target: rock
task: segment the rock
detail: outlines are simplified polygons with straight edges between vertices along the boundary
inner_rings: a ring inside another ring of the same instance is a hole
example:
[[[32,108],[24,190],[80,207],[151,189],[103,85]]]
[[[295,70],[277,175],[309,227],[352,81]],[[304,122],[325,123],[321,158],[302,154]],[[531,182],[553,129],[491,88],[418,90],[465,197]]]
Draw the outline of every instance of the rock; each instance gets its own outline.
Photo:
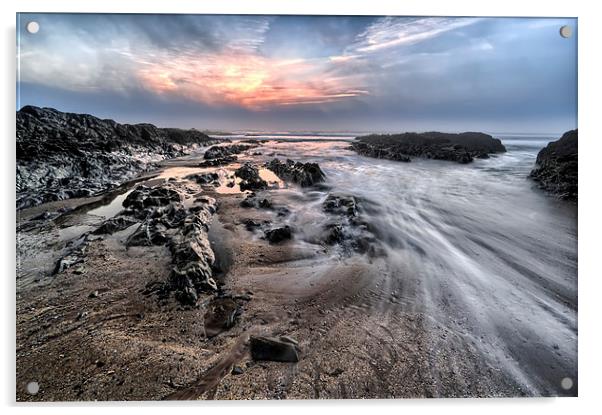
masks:
[[[97,290],[93,291],[87,296],[90,298],[97,298],[99,295],[99,291]]]
[[[222,159],[229,156],[233,155],[238,154],[247,150],[254,147],[254,145],[232,144],[233,145],[218,146],[214,146],[210,148],[204,153],[204,157],[206,160],[215,159]]]
[[[16,148],[17,170],[16,175],[17,209],[27,208],[43,203],[77,197],[85,197],[108,190],[155,166],[154,162],[183,155],[194,146],[213,144],[219,141],[196,130],[183,130],[167,128],[158,128],[150,124],[119,124],[112,120],[104,120],[85,114],[64,113],[53,109],[26,106],[16,112]]]
[[[294,343],[271,337],[257,336],[250,336],[250,349],[253,360],[261,360],[285,362],[299,362],[299,351],[298,346]]]
[[[287,226],[279,228],[272,229],[265,232],[265,238],[272,244],[276,244],[286,240],[290,240],[292,237],[292,232],[291,228],[287,224]]]
[[[188,209],[189,214],[178,229],[177,233],[170,238],[169,246],[174,266],[170,278],[172,289],[185,292],[188,300],[192,300],[186,292],[193,290],[197,293],[204,291],[217,291],[217,285],[212,277],[213,271],[212,267],[215,263],[215,257],[209,241],[208,234],[209,223],[215,211],[215,199],[207,198],[208,203]]]
[[[287,159],[286,163],[282,163],[279,159],[276,158],[266,164],[266,168],[272,171],[283,180],[292,182],[304,187],[308,187],[325,180],[325,175],[317,163],[302,163]]]
[[[124,230],[138,222],[128,217],[122,216],[118,216],[107,220],[100,226],[91,233],[95,235],[108,234],[112,234],[116,232]]]
[[[328,195],[322,205],[324,212],[329,213],[334,218],[326,224],[320,242],[327,245],[339,245],[345,253],[350,254],[356,253],[367,254],[372,257],[384,254],[379,238],[375,233],[376,231],[371,224],[364,221],[360,215],[361,211],[365,210],[367,201],[359,199],[352,195],[337,193],[333,193]],[[378,210],[369,213],[372,216],[378,216]]]
[[[259,177],[259,171],[257,167],[249,163],[245,163],[245,164],[235,171],[235,176],[241,178],[240,188],[242,191],[249,190],[253,190],[251,191],[266,189],[268,186],[267,182]]]
[[[535,167],[530,173],[530,177],[538,182],[539,186],[549,192],[554,194],[563,199],[576,201],[578,196],[578,130],[572,130],[567,132],[558,140],[550,143],[543,149],[538,154]]]
[[[181,288],[175,292],[175,297],[177,301],[184,305],[195,306],[198,300],[198,296],[196,290],[190,286],[185,287]]]
[[[219,186],[219,175],[214,172],[209,172],[211,173],[194,174],[186,176],[185,179],[193,181],[201,185],[210,185]]]
[[[244,371],[240,366],[234,366],[232,369],[231,374],[234,375],[241,375],[245,372]]]
[[[77,268],[72,272],[77,275],[81,275],[85,273],[85,271],[86,271],[84,267],[79,267]]]
[[[89,312],[87,311],[82,311],[78,312],[78,313],[76,317],[76,321],[77,319],[78,321],[86,318],[89,316]]]
[[[166,288],[166,292],[174,292],[177,300],[186,305],[195,305],[201,292],[215,292],[218,286],[212,277],[215,258],[208,236],[209,224],[216,209],[216,200],[207,196],[196,197],[192,207],[185,207],[182,202],[183,198],[175,183],[166,183],[154,187],[138,186],[123,202],[125,209],[122,214],[136,218],[143,221],[126,242],[127,247],[136,246],[167,245],[171,254],[173,267]]]
[[[84,247],[78,248],[80,249],[75,249],[61,258],[57,261],[53,270],[52,274],[58,274],[75,265],[83,262],[84,253],[83,249]]]
[[[337,377],[343,373],[344,371],[344,370],[340,368],[337,368],[328,374],[333,377]]]
[[[258,228],[261,227],[261,223],[249,218],[246,219],[242,221],[248,231],[253,231]]]
[[[290,337],[285,335],[286,336],[280,336],[280,340],[286,342],[296,345],[298,345],[298,342],[294,339]]]
[[[249,193],[245,198],[240,204],[241,207],[246,208],[252,208],[257,207],[258,202],[257,201],[256,194],[254,193]]]
[[[234,155],[229,155],[231,156],[227,156],[213,159],[206,160],[198,164],[199,167],[215,167],[224,165],[229,164],[238,160],[238,157]]]
[[[213,337],[230,328],[233,327],[238,311],[238,306],[236,302],[230,298],[217,298],[208,303],[207,310],[204,315],[204,325],[206,336],[209,338]]]
[[[155,211],[155,207],[167,206],[175,202],[181,202],[182,199],[179,192],[169,185],[167,186],[161,186],[149,187],[142,185],[140,185],[133,190],[126,198],[121,205],[132,212],[135,212],[137,217],[144,218],[148,216],[148,213]]]
[[[241,207],[248,208],[252,208],[273,209],[273,204],[269,199],[265,198],[259,199],[255,193],[249,193],[246,197],[240,204]]]
[[[357,210],[357,202],[355,197],[351,195],[339,194],[329,194],[323,203],[323,210],[328,213],[335,214],[343,215],[349,217],[356,217],[358,213]]]
[[[472,162],[474,157],[486,158],[489,154],[506,151],[500,140],[486,134],[474,132],[468,132],[457,134],[434,132],[408,133],[388,135],[371,135],[357,138],[351,145],[351,149],[361,155],[398,161],[409,162],[411,157],[419,157],[433,159],[454,161],[462,164]]]
[[[261,208],[266,209],[270,209],[272,208],[272,204],[271,201],[265,198],[263,198],[258,202],[258,206]]]
[[[326,231],[327,229],[326,235],[324,239],[328,245],[332,245],[343,242],[346,238],[345,232],[342,224],[338,223],[333,223],[335,224],[330,224],[326,225]]]

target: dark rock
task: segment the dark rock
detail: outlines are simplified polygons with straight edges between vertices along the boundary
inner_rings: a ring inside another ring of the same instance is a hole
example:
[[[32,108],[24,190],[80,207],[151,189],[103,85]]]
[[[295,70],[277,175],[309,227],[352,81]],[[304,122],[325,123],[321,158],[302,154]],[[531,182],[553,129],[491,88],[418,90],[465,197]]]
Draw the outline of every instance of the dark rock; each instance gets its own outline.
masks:
[[[154,168],[154,164],[146,160],[151,159],[159,160],[184,155],[191,146],[208,145],[219,141],[195,130],[182,130],[156,127],[150,124],[127,125],[110,120],[102,120],[87,114],[64,113],[53,109],[25,106],[16,113],[16,148],[17,170],[16,174],[17,210],[52,201],[88,196],[111,189],[144,171]]]
[[[262,226],[261,225],[259,222],[258,222],[252,219],[246,219],[242,221],[248,231],[252,231]]]
[[[558,196],[563,199],[576,201],[578,196],[578,130],[572,130],[567,132],[558,140],[550,143],[543,149],[539,153],[536,160],[536,167],[530,172],[530,177],[537,181],[540,187]]]
[[[472,162],[474,157],[486,158],[489,154],[506,151],[500,140],[486,134],[474,132],[468,132],[456,134],[433,132],[425,133],[408,133],[388,135],[371,135],[357,138],[351,145],[351,149],[364,156],[400,161],[409,162],[411,157],[419,157],[433,159],[454,161],[462,164]]]
[[[138,222],[125,216],[118,216],[107,220],[100,226],[95,230],[92,233],[96,235],[108,234],[112,234],[116,232],[124,230]]]
[[[326,199],[323,203],[323,210],[329,213],[343,215],[349,217],[349,218],[357,216],[357,202],[355,197],[351,195],[339,194],[329,194]]]
[[[209,173],[193,174],[184,178],[195,182],[201,185],[210,185],[219,186],[219,175],[213,171]]]
[[[271,201],[265,198],[263,198],[258,202],[258,206],[261,208],[266,209],[270,209],[272,208],[272,204]]]
[[[59,259],[56,263],[52,273],[54,275],[62,272],[76,264],[82,263],[84,259],[84,253],[83,248],[76,249],[65,255]]]
[[[238,160],[238,157],[234,155],[229,155],[231,156],[226,156],[214,159],[212,159],[206,160],[198,164],[199,167],[216,167],[229,164],[234,162]]]
[[[250,349],[253,360],[261,360],[285,362],[299,362],[299,350],[297,345],[291,342],[280,339],[270,337],[258,336],[250,336]]]
[[[206,336],[209,338],[213,337],[226,330],[233,327],[238,310],[238,306],[236,302],[230,298],[217,298],[208,303],[207,310],[204,315],[204,325]]]
[[[175,292],[175,297],[177,301],[184,305],[195,306],[198,300],[198,296],[196,291],[193,287],[187,286],[180,289]]]
[[[265,232],[265,238],[272,244],[276,244],[286,240],[290,240],[292,237],[292,232],[291,228],[287,224],[287,226],[279,228],[272,229]]]
[[[325,241],[328,245],[332,245],[343,242],[344,239],[346,238],[344,230],[343,225],[339,223],[332,224],[328,224],[326,227],[327,232],[325,237]]]
[[[193,207],[186,208],[181,202],[182,197],[179,191],[174,188],[174,184],[169,183],[154,187],[138,186],[126,199],[123,204],[127,208],[121,214],[136,218],[142,221],[137,230],[127,239],[126,246],[167,245],[171,253],[173,266],[166,290],[175,293],[176,299],[187,306],[196,304],[199,292],[213,292],[217,290],[217,285],[212,277],[215,257],[208,238],[208,231],[212,216],[216,211],[216,200],[207,196],[196,197]]]
[[[181,198],[180,193],[173,188],[166,186],[148,187],[143,185],[139,185],[130,193],[122,203],[123,207],[131,211],[136,212],[136,216],[143,218],[147,216],[149,212],[153,212],[155,207],[166,206],[170,205],[173,202],[180,202]]]
[[[284,164],[277,158],[266,164],[267,168],[272,171],[283,180],[293,182],[304,187],[308,187],[325,180],[325,175],[317,163],[306,163],[296,162],[289,159]]]
[[[252,208],[273,209],[273,204],[269,199],[265,198],[259,199],[254,192],[247,195],[244,200],[240,204],[240,206],[246,208]]]
[[[96,290],[92,292],[87,296],[90,298],[97,298],[99,296],[99,292],[100,291]]]
[[[234,366],[232,369],[231,374],[234,375],[241,375],[245,372],[244,371],[240,366]]]
[[[207,203],[189,209],[189,214],[178,229],[176,234],[172,236],[169,242],[169,246],[174,266],[170,278],[172,290],[187,292],[193,290],[197,293],[204,291],[217,291],[217,285],[212,277],[213,273],[212,267],[215,263],[215,256],[210,244],[208,236],[208,230],[212,215],[215,213],[215,200],[211,198],[206,198]]]
[[[215,159],[222,159],[229,156],[241,153],[255,146],[252,145],[235,144],[230,145],[220,146],[214,146],[210,148],[204,153],[204,157],[206,160]]]
[[[235,171],[235,176],[241,178],[240,188],[242,191],[249,190],[259,190],[266,189],[268,186],[267,182],[262,179],[259,175],[259,171],[257,167],[249,163],[245,163],[245,164]]]
[[[42,212],[42,213],[31,218],[30,220],[35,221],[41,220],[39,221],[41,221],[50,219],[57,216],[59,214],[55,213],[46,211]]]

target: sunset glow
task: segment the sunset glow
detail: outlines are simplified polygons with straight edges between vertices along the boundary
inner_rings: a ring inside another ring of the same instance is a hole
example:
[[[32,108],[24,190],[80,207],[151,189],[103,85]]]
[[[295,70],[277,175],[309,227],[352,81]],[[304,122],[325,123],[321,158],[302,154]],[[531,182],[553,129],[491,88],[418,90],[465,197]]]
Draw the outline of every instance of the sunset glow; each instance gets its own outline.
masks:
[[[310,60],[297,59],[293,60],[269,59],[250,55],[229,55],[171,58],[143,64],[143,68],[138,71],[139,81],[146,87],[158,93],[175,94],[196,101],[216,106],[227,104],[238,105],[251,109],[258,110],[273,106],[319,104],[342,100],[369,94],[366,90],[358,87],[352,81],[353,77],[345,78],[328,76],[323,74],[330,59]]]
[[[22,14],[22,29],[30,19],[39,22],[41,29],[34,37],[24,30],[20,34],[20,105],[49,106],[68,111],[93,113],[127,122],[153,121],[159,124],[211,128],[363,130],[367,128],[382,130],[508,130],[564,131],[575,126],[576,99],[568,87],[576,83],[576,67],[568,56],[576,56],[576,35],[567,40],[558,35],[558,27],[568,24],[577,27],[573,19],[347,16],[129,15],[84,14],[80,15]]]

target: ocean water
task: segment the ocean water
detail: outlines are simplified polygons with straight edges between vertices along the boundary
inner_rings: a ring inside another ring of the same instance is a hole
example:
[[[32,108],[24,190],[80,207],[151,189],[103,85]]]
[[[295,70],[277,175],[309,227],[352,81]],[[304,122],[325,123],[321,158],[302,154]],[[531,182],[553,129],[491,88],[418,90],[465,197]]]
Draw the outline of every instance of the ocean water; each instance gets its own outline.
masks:
[[[265,161],[274,157],[317,162],[326,173],[328,189],[310,190],[293,187],[278,191],[274,197],[276,201],[295,208],[286,222],[297,230],[297,238],[310,243],[316,239],[329,219],[320,207],[329,193],[336,192],[354,195],[362,200],[362,219],[371,225],[385,253],[391,287],[406,287],[412,298],[406,307],[424,311],[434,323],[446,326],[469,339],[489,359],[492,366],[504,371],[521,385],[527,393],[537,395],[562,394],[561,380],[567,377],[577,383],[577,210],[575,205],[546,195],[527,177],[534,165],[538,151],[557,136],[499,136],[508,152],[464,165],[450,162],[415,159],[409,164],[360,156],[349,150],[348,137],[336,136],[289,137],[288,136],[254,137],[265,141],[261,150]]]

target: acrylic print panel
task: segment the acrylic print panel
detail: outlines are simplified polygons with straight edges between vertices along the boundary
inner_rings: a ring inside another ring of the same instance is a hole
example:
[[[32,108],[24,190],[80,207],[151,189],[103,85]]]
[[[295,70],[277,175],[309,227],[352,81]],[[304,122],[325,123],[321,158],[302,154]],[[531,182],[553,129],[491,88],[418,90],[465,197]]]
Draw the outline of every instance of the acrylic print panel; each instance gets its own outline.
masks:
[[[18,14],[17,150],[16,391],[18,401],[378,398],[577,396],[577,19],[565,18],[47,14]]]

